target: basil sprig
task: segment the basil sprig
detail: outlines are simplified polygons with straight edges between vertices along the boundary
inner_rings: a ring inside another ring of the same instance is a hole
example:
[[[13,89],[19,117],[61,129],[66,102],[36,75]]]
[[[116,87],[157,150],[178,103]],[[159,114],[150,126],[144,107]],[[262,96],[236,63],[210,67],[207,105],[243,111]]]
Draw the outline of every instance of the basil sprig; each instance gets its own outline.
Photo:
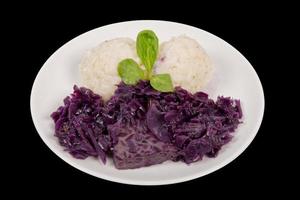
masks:
[[[156,35],[153,31],[149,30],[143,30],[138,34],[136,42],[136,47],[137,53],[140,58],[142,63],[145,67],[145,70],[142,70],[136,62],[132,59],[125,59],[121,61],[118,65],[118,71],[119,75],[125,84],[132,85],[136,84],[140,80],[150,80],[150,85],[155,89],[162,92],[170,92],[174,90],[171,78],[169,74],[159,74],[153,75],[153,67],[156,60],[158,56],[159,46],[159,41]]]

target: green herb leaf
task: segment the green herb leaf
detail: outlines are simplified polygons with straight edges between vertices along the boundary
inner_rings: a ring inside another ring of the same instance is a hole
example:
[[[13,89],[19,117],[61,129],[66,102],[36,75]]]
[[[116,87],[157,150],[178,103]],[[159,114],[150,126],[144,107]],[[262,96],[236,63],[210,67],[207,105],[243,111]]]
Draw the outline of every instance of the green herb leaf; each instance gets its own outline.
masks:
[[[148,73],[148,78],[150,78],[152,74],[152,69],[155,62],[157,58],[158,54],[159,46],[159,42],[157,37],[153,31],[149,30],[145,30],[143,31],[142,31],[138,34],[136,44],[137,53],[145,67]]]
[[[136,84],[139,80],[144,78],[144,73],[143,71],[136,62],[132,59],[123,59],[118,65],[118,73],[121,78],[124,82],[124,83],[128,85],[132,85]]]
[[[172,77],[168,74],[156,74],[158,75],[153,75],[151,79],[150,78],[150,83],[153,88],[159,91],[164,92],[172,92],[174,90],[171,78]]]
[[[144,30],[139,33],[137,37],[136,45],[137,53],[141,60],[143,65],[145,66],[145,70],[141,69],[137,63],[132,59],[126,59],[121,61],[118,65],[118,73],[121,78],[125,84],[131,85],[135,85],[140,79],[146,80],[150,80],[150,85],[155,89],[162,92],[171,92],[174,90],[171,78],[169,74],[161,74],[153,75],[152,69],[155,62],[157,58],[159,49],[159,42],[157,37],[153,31],[149,30]]]

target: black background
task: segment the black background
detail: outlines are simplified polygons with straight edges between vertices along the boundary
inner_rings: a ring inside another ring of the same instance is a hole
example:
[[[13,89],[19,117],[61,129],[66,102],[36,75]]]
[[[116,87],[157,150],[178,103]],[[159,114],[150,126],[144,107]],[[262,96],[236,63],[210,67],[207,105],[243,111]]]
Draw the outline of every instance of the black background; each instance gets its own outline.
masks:
[[[3,17],[8,25],[6,33],[13,38],[15,43],[21,48],[18,52],[18,57],[12,61],[20,68],[16,76],[18,80],[17,84],[10,85],[8,93],[17,93],[16,102],[18,111],[22,110],[21,124],[10,124],[16,129],[17,137],[16,148],[9,148],[8,151],[13,151],[13,158],[14,164],[6,165],[8,171],[13,171],[7,186],[14,188],[30,188],[22,190],[22,194],[34,194],[36,189],[50,196],[57,196],[57,192],[62,192],[66,195],[83,195],[91,193],[98,193],[100,199],[104,192],[114,195],[133,193],[138,196],[156,196],[158,191],[168,195],[192,195],[196,194],[214,197],[219,196],[232,196],[239,197],[237,191],[254,197],[261,192],[273,193],[283,191],[282,186],[287,183],[284,178],[290,176],[283,173],[282,163],[277,159],[283,156],[285,152],[273,150],[279,146],[277,139],[283,129],[277,125],[275,130],[271,128],[276,122],[275,104],[272,100],[276,93],[274,82],[274,73],[270,74],[270,66],[276,72],[278,68],[269,62],[278,56],[276,39],[278,39],[277,29],[286,26],[279,13],[283,8],[279,9],[272,5],[265,6],[258,4],[246,3],[229,5],[228,9],[220,5],[206,5],[190,3],[185,6],[179,5],[175,8],[157,2],[154,9],[147,8],[139,9],[133,7],[120,5],[116,11],[112,5],[96,5],[76,4],[82,9],[74,9],[68,6],[46,4],[28,9],[19,5],[17,10]],[[52,53],[69,40],[89,30],[111,23],[138,19],[154,19],[174,21],[198,27],[219,36],[240,51],[251,63],[260,77],[264,89],[266,102],[264,118],[260,130],[252,143],[241,155],[228,165],[215,172],[195,180],[179,184],[163,186],[150,187],[132,186],[105,181],[86,174],[70,166],[54,154],[42,141],[36,131],[32,122],[29,104],[30,92],[34,79],[42,65]],[[7,118],[15,118],[14,114],[7,114]],[[8,20],[4,17],[16,15]],[[20,97],[23,103],[19,104]]]

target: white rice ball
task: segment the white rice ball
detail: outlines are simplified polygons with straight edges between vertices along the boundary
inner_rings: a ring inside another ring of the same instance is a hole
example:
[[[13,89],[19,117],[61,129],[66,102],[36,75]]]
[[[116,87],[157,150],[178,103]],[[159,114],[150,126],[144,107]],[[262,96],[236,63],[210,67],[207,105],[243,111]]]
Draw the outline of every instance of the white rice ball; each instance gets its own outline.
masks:
[[[205,86],[211,77],[213,71],[213,67],[211,62],[208,56],[204,50],[197,41],[193,39],[186,36],[179,36],[161,44],[160,49],[159,58],[157,62],[155,67],[156,73],[168,73],[171,75],[174,86],[180,86],[185,89],[193,93],[198,91]]]
[[[213,67],[208,56],[198,42],[186,36],[179,36],[161,44],[160,48],[159,57],[155,65],[155,69],[156,73],[168,73],[171,75],[174,86],[179,86],[193,93],[202,89],[211,77],[213,71]],[[139,63],[139,59],[136,52],[136,45],[135,41],[129,38],[117,38],[104,42],[87,52],[83,57],[79,67],[80,75],[82,84],[96,93],[102,96],[104,100],[108,100],[113,95],[117,85],[121,80],[118,74],[117,69],[118,64],[122,59],[131,58]]]
[[[131,58],[137,61],[139,60],[136,51],[136,45],[135,41],[129,38],[118,38],[109,40],[102,43],[98,46],[92,49],[83,57],[81,62],[79,66],[80,70],[80,74],[82,85],[92,90],[96,93],[102,96],[104,100],[108,100],[114,93],[116,86],[121,80],[118,74],[117,69],[118,63],[122,60],[127,58]]]

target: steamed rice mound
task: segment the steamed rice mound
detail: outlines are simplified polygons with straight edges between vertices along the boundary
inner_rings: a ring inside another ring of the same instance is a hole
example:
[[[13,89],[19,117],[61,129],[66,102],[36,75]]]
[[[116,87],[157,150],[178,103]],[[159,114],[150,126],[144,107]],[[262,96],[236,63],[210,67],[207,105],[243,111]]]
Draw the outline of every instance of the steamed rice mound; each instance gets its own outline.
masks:
[[[168,73],[171,75],[174,86],[180,86],[185,89],[193,93],[200,91],[204,87],[211,77],[213,71],[213,67],[211,62],[208,56],[204,50],[197,41],[186,36],[178,36],[180,37],[175,37],[168,41],[161,44],[160,49],[159,58],[156,64],[156,73]]]
[[[168,73],[171,75],[174,86],[180,86],[192,93],[202,90],[211,77],[213,71],[213,67],[207,54],[197,41],[186,36],[179,36],[161,44],[160,46],[159,55],[154,67],[155,73],[161,74],[164,73]],[[87,52],[83,57],[80,64],[80,70],[81,84],[96,93],[102,96],[106,102],[114,93],[116,89],[116,85],[120,83],[121,79],[118,74],[117,68],[120,61],[127,58],[131,58],[138,63],[141,63],[136,52],[136,42],[129,38],[118,38],[106,41]]]
[[[92,49],[86,53],[83,57],[79,66],[80,70],[81,81],[84,86],[90,89],[96,93],[102,96],[104,100],[108,100],[113,94],[116,88],[116,86],[121,80],[118,74],[117,69],[118,63],[122,60],[127,58],[131,58],[138,62],[138,57],[136,51],[136,46],[135,41],[129,38],[118,38],[109,40],[102,43],[98,46]]]

